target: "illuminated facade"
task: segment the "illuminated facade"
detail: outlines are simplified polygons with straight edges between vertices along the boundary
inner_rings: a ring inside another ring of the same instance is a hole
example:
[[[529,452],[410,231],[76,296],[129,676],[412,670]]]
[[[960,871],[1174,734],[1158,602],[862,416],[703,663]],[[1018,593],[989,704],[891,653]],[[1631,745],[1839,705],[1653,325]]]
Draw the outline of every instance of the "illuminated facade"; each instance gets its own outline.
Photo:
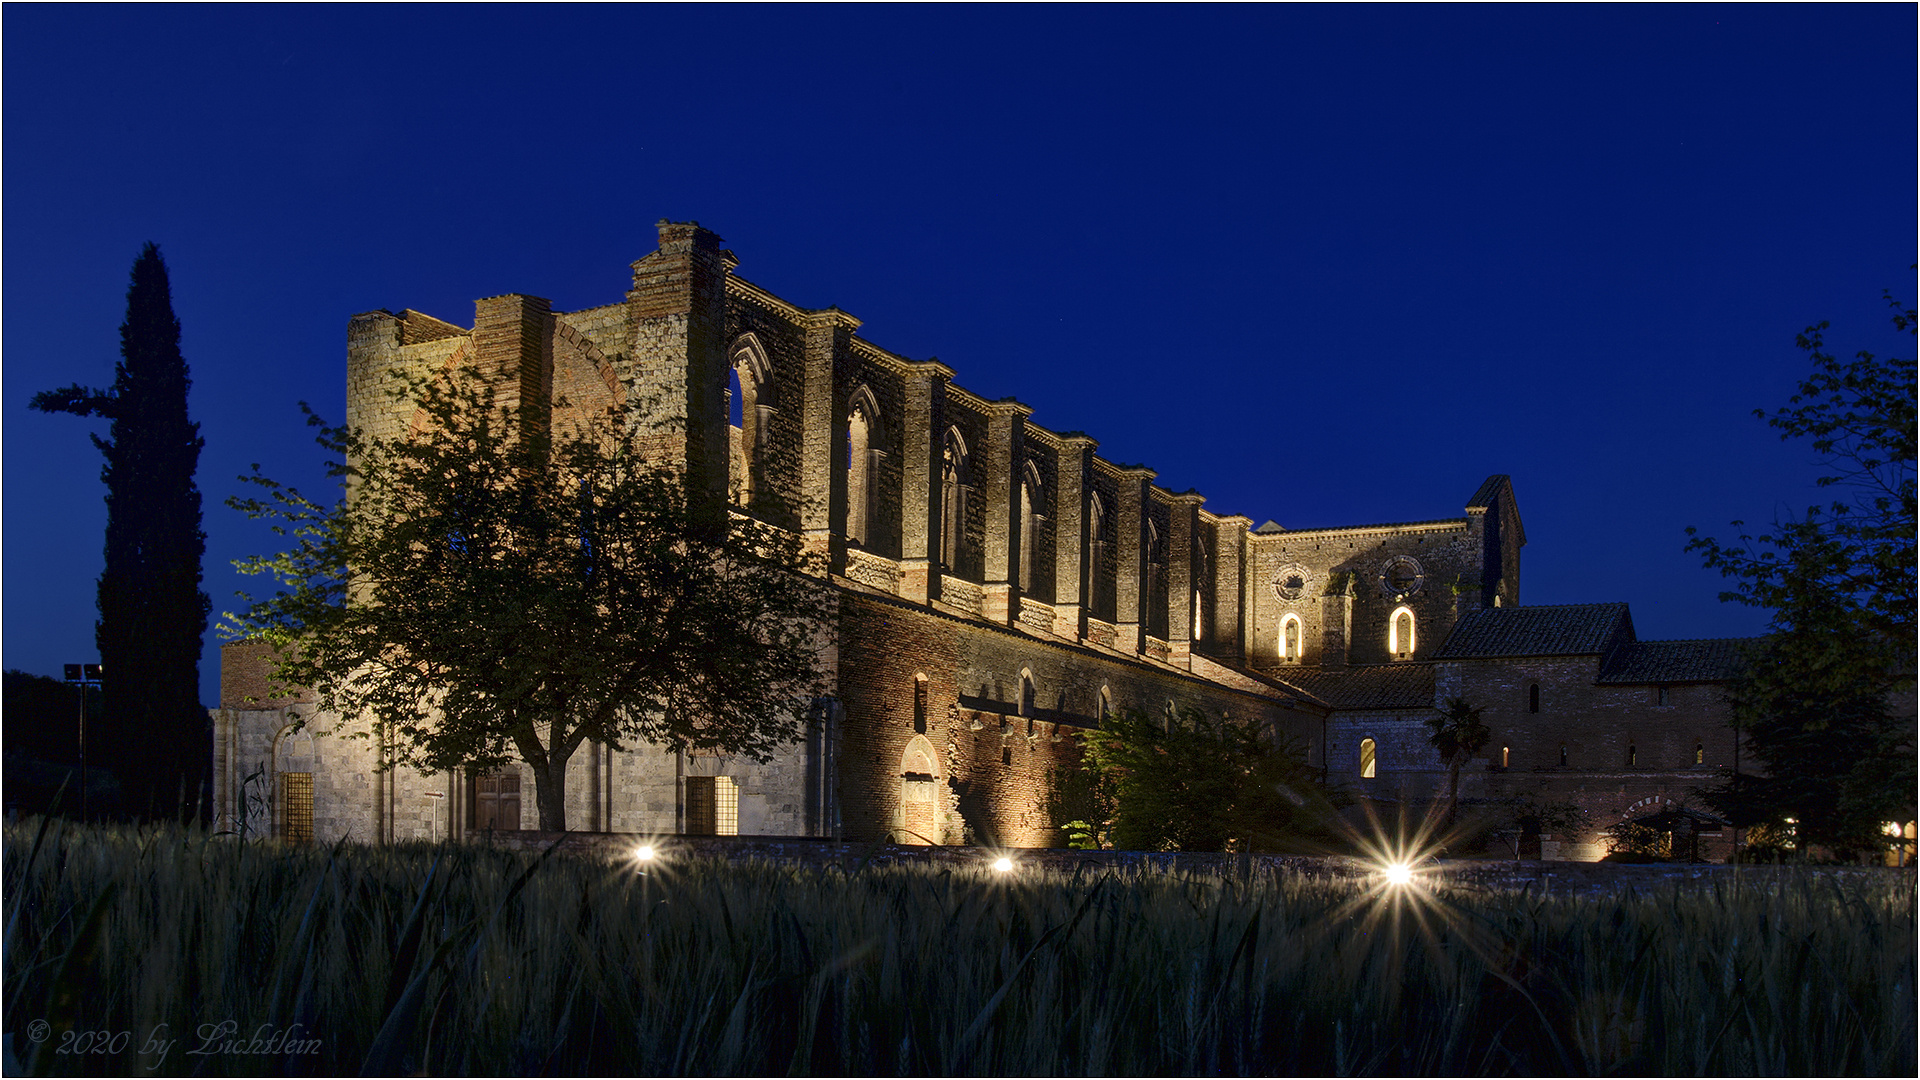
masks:
[[[698,225],[661,222],[659,250],[634,263],[625,297],[604,306],[559,313],[538,296],[504,295],[478,301],[468,327],[409,310],[355,315],[348,336],[348,421],[373,437],[403,436],[418,419],[386,395],[393,372],[436,378],[473,366],[508,392],[587,413],[630,401],[669,421],[650,450],[729,494],[737,511],[794,531],[824,562],[839,593],[839,618],[821,662],[831,684],[807,739],[773,762],[584,747],[568,776],[568,824],[583,830],[638,833],[709,832],[1042,845],[1060,840],[1043,807],[1048,772],[1077,760],[1078,733],[1119,709],[1195,708],[1265,721],[1276,736],[1306,747],[1331,780],[1375,799],[1428,799],[1439,764],[1410,729],[1456,684],[1479,694],[1483,656],[1455,655],[1458,629],[1535,610],[1520,607],[1520,549],[1527,541],[1508,477],[1487,477],[1454,518],[1297,530],[1207,509],[1200,493],[1161,486],[1153,469],[1103,459],[1093,437],[1034,423],[1027,405],[971,394],[942,363],[899,356],[858,335],[860,320],[836,308],[802,309],[736,274],[738,260]],[[483,777],[381,770],[377,743],[314,734],[335,724],[299,700],[258,702],[263,656],[244,644],[227,652],[214,762],[225,815],[278,831],[295,819],[314,837],[450,838],[535,821],[532,771]],[[1504,761],[1531,761],[1561,737],[1542,732],[1501,734]],[[1623,807],[1656,791],[1634,780],[1610,797]],[[1589,674],[1597,687],[1614,671],[1604,657]]]

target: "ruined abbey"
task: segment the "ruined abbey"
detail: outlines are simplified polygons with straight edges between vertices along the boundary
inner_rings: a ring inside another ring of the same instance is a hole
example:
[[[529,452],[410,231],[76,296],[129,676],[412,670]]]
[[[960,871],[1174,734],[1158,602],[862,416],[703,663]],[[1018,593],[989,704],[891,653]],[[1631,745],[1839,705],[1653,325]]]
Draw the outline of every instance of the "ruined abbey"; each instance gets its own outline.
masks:
[[[1624,603],[1529,607],[1521,603],[1522,516],[1508,476],[1464,477],[1457,517],[1303,530],[1210,510],[1184,477],[1163,485],[1152,468],[1102,458],[1095,436],[1036,425],[1024,404],[970,394],[944,364],[897,355],[859,335],[860,320],[839,309],[805,310],[742,278],[717,235],[692,223],[660,223],[658,249],[635,263],[625,296],[604,306],[563,313],[531,294],[480,299],[467,326],[411,310],[354,315],[347,338],[348,422],[377,437],[403,433],[414,418],[384,393],[395,372],[429,375],[472,365],[510,391],[582,411],[641,396],[683,421],[658,451],[730,492],[739,513],[767,515],[823,556],[839,596],[838,625],[820,659],[832,682],[808,737],[771,763],[652,750],[578,752],[567,785],[569,822],[581,830],[644,834],[706,833],[1046,846],[1062,842],[1044,810],[1048,770],[1077,761],[1079,733],[1121,708],[1159,716],[1187,707],[1261,720],[1365,806],[1424,808],[1448,783],[1422,720],[1454,695],[1483,707],[1494,738],[1461,774],[1461,796],[1489,803],[1526,799],[1578,808],[1578,822],[1515,833],[1516,853],[1595,859],[1605,827],[1665,811],[1709,857],[1723,857],[1731,840],[1690,795],[1734,764],[1734,740],[1718,690],[1736,660],[1736,641],[1638,641]],[[221,814],[294,839],[437,839],[533,825],[532,771],[473,776],[382,769],[375,741],[337,739],[308,699],[263,700],[264,656],[246,643],[227,647],[213,763]]]

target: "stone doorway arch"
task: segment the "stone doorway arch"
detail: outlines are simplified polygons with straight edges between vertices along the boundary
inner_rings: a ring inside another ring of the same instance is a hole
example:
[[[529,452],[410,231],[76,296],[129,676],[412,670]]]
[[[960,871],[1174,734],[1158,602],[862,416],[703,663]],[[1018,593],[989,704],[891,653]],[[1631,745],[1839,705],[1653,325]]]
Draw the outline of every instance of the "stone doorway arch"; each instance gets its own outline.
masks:
[[[910,845],[936,845],[943,842],[944,816],[939,787],[939,758],[931,742],[924,735],[915,735],[909,741],[901,757],[899,828],[894,832],[897,842]]]

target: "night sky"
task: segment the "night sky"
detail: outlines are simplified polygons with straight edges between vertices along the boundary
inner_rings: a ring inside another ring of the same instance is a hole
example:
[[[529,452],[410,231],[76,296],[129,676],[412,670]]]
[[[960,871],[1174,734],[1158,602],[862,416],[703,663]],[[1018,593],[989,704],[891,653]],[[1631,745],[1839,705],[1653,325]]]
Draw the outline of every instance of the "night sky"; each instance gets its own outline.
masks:
[[[111,382],[130,264],[148,239],[167,256],[203,436],[207,589],[217,616],[247,583],[228,564],[274,539],[223,505],[250,462],[317,492],[325,483],[297,402],[342,417],[346,324],[353,312],[410,307],[470,326],[475,297],[530,292],[567,311],[619,300],[660,219],[697,220],[726,238],[746,278],[799,305],[850,310],[882,348],[951,365],[966,389],[1031,405],[1035,424],[1092,434],[1109,460],[1150,465],[1170,490],[1199,489],[1212,511],[1306,527],[1455,517],[1487,474],[1511,473],[1527,533],[1521,595],[1528,604],[1628,601],[1642,639],[1757,634],[1766,614],[1716,601],[1723,582],[1682,549],[1689,523],[1725,538],[1731,518],[1764,524],[1820,500],[1810,448],[1782,443],[1751,411],[1783,404],[1807,366],[1793,336],[1823,318],[1838,348],[1912,356],[1880,295],[1915,296],[1915,7],[1891,5],[1802,7],[658,8],[5,7],[4,16],[4,666],[47,674],[91,658],[104,514],[93,421],[28,412],[35,390]],[[217,636],[208,632],[203,699],[217,702]]]

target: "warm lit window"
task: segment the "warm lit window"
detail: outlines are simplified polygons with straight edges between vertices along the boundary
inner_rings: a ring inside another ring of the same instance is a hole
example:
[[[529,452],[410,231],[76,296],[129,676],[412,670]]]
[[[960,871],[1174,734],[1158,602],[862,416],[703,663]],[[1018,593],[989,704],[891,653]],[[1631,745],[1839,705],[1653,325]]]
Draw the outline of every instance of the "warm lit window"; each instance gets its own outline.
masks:
[[[1704,745],[1697,741],[1694,753],[1694,765],[1704,765]]]
[[[691,835],[738,835],[738,786],[732,778],[723,776],[707,777],[686,777],[685,785],[686,832]]]
[[[1389,621],[1389,653],[1396,659],[1406,659],[1411,657],[1416,648],[1414,615],[1409,607],[1402,606],[1394,610]]]
[[[1301,660],[1302,628],[1300,618],[1292,613],[1283,617],[1280,628],[1278,644],[1278,652],[1281,659],[1288,662],[1297,662]]]
[[[1503,746],[1501,752],[1501,768],[1505,769],[1510,767],[1510,747]]]
[[[1374,778],[1376,774],[1376,742],[1371,738],[1364,738],[1360,744],[1360,774],[1362,778]]]

